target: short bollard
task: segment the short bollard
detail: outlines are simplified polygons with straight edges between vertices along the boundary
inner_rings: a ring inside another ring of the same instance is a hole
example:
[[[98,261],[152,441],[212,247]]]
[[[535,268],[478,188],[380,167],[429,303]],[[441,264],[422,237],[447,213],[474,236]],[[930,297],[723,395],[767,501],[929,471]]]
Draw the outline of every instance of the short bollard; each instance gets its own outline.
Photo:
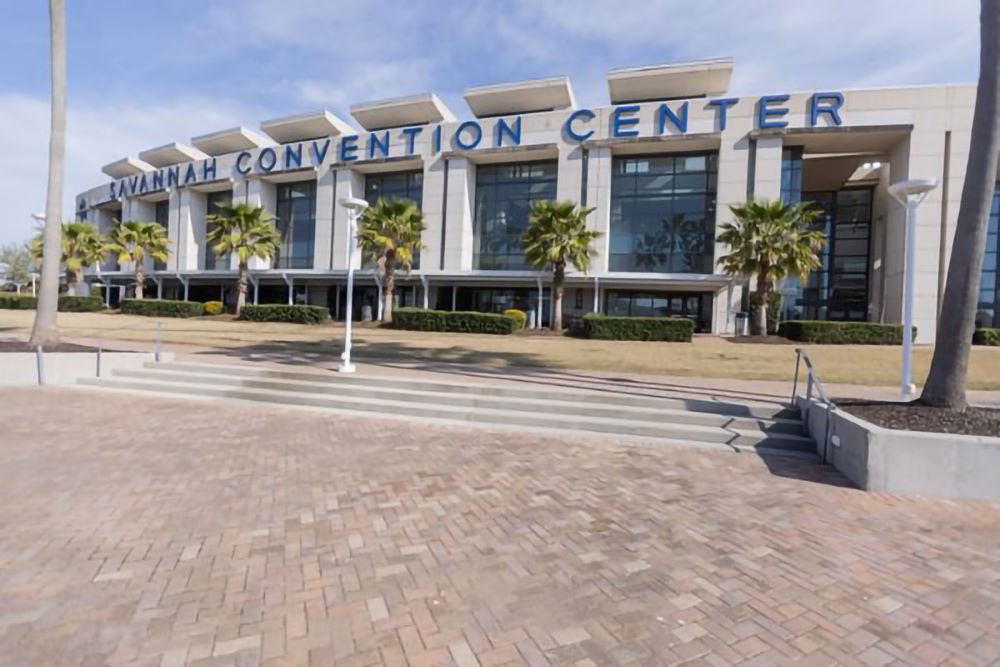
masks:
[[[155,342],[154,359],[156,363],[160,362],[161,354],[161,323],[157,321],[156,326],[156,333]]]
[[[101,338],[98,342],[96,357],[96,377],[101,377],[101,365],[102,357],[103,341]]]
[[[36,347],[37,380],[39,385],[44,385],[45,383],[44,362],[43,349],[40,345]]]

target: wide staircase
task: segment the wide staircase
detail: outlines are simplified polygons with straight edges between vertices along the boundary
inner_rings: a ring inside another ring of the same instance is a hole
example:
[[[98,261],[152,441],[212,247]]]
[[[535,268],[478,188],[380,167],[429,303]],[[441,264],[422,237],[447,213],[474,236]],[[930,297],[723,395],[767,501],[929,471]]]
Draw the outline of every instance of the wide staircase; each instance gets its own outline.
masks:
[[[417,418],[493,426],[608,435],[690,445],[699,444],[771,454],[811,457],[815,452],[815,442],[805,434],[797,410],[762,403],[696,399],[675,395],[641,395],[604,386],[592,389],[528,377],[519,382],[509,379],[464,381],[419,378],[401,371],[399,376],[363,374],[345,375],[329,371],[306,371],[260,366],[181,362],[149,363],[142,369],[117,370],[109,377],[83,379],[80,383],[115,390],[152,392],[177,396],[222,398],[410,418]]]

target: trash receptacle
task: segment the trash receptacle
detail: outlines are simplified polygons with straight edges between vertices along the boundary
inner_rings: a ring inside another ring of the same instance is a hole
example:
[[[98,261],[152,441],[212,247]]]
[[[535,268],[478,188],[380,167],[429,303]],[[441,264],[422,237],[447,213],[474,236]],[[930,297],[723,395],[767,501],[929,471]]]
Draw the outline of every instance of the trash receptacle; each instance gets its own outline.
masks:
[[[745,311],[736,313],[735,321],[736,335],[739,336],[745,336],[749,335],[749,314]]]

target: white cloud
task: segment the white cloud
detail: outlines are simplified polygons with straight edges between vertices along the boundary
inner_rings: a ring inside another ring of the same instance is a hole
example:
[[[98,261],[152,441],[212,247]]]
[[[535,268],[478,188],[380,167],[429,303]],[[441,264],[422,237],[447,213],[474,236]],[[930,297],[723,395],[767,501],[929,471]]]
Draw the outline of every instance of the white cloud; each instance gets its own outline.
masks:
[[[68,117],[63,209],[66,219],[73,216],[73,199],[76,194],[109,180],[99,171],[102,165],[126,155],[136,155],[139,151],[173,141],[187,141],[191,136],[239,124],[257,123],[260,112],[223,99],[187,97],[156,104],[131,103],[94,106],[74,106],[71,97]],[[0,243],[24,240],[32,235],[35,224],[30,215],[44,210],[47,175],[49,120],[49,100],[22,95],[0,95],[0,116],[5,122],[0,125],[0,172],[5,176],[0,182],[0,195],[8,215],[0,221]]]

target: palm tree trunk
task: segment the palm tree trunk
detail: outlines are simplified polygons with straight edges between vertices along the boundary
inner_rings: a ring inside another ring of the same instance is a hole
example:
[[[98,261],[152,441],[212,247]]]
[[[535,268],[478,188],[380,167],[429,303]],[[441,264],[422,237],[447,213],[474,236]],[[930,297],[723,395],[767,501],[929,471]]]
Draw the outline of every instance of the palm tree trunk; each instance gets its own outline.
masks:
[[[239,265],[238,294],[236,308],[236,316],[239,317],[241,313],[242,309],[246,302],[249,281],[248,278],[248,266],[247,262],[240,261]]]
[[[562,331],[562,306],[564,290],[565,264],[557,264],[554,269],[553,278],[553,296],[552,319],[551,329],[556,332]]]
[[[981,42],[980,71],[971,135],[970,151],[939,322],[945,326],[939,326],[930,371],[920,399],[922,403],[940,407],[963,408],[967,405],[965,387],[974,329],[990,206],[995,188],[1000,137],[1000,4],[995,0],[982,0],[980,23]]]
[[[51,110],[48,178],[46,198],[46,213],[40,290],[30,342],[34,347],[59,343],[59,334],[56,321],[57,315],[61,252],[61,215],[65,150],[66,104],[66,59],[65,0],[49,0],[51,52]]]
[[[392,323],[393,319],[393,304],[395,284],[395,276],[391,261],[387,258],[385,266],[385,276],[382,321],[384,323]]]
[[[136,262],[135,275],[135,299],[144,299],[144,285],[145,279],[143,263],[144,259],[141,259]]]
[[[753,299],[756,306],[755,318],[752,321],[752,334],[766,336],[767,334],[767,309],[769,298],[770,287],[766,279],[766,271],[762,271],[758,274],[756,288],[753,294]]]

